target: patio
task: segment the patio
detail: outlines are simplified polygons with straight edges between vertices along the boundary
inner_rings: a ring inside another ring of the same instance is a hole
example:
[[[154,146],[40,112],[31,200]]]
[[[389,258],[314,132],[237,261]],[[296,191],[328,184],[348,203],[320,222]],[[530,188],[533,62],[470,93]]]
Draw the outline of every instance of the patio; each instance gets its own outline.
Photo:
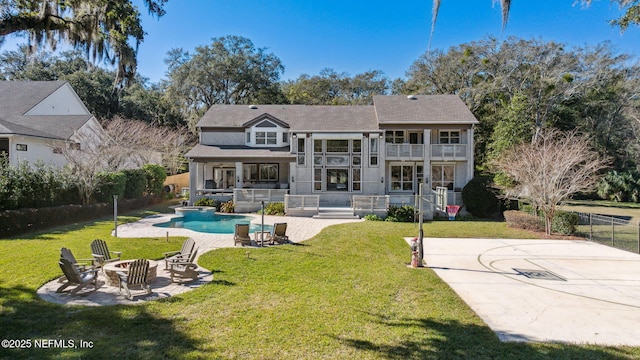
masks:
[[[125,305],[140,304],[145,302],[174,296],[200,287],[215,280],[212,271],[201,267],[197,267],[198,279],[190,282],[172,283],[169,272],[165,270],[163,261],[158,260],[156,278],[151,284],[152,293],[147,295],[142,291],[134,291],[134,300],[130,301],[120,294],[118,286],[110,286],[103,272],[99,271],[98,288],[95,292],[92,286],[82,290],[78,294],[56,293],[61,284],[57,279],[49,282],[38,289],[37,293],[43,300],[64,305],[104,306],[121,304]],[[176,214],[160,214],[147,217],[136,222],[118,226],[117,236],[123,238],[134,238],[172,236],[186,236],[194,239],[199,255],[218,248],[234,247],[234,234],[207,234],[179,228],[164,228],[152,226],[155,224],[169,221]],[[317,219],[297,217],[269,216],[264,216],[265,224],[271,225],[278,222],[288,222],[287,234],[292,242],[300,242],[311,238],[320,232],[324,227],[349,222],[364,221],[360,219]],[[253,214],[244,214],[254,217],[251,223],[261,223],[261,216]],[[244,249],[258,248],[255,238],[251,246]],[[251,233],[252,240],[255,234]]]

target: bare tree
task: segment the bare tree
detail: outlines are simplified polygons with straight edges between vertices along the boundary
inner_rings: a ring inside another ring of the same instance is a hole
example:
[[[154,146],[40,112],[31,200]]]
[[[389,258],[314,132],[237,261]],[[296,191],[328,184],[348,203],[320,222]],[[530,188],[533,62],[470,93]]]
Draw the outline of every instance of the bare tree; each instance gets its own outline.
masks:
[[[184,154],[196,144],[196,140],[193,134],[185,127],[180,127],[176,129],[165,129],[164,139],[160,144],[160,150],[163,157],[162,161],[169,174],[173,175],[178,173],[181,167],[185,162]]]
[[[543,212],[545,219],[546,234],[551,234],[551,225],[557,206],[576,193],[591,189],[598,179],[600,171],[607,166],[608,161],[591,148],[591,141],[589,137],[578,135],[576,131],[562,132],[555,129],[545,129],[540,132],[536,142],[520,144],[504,152],[503,156],[492,162],[497,170],[507,176],[510,182],[502,188],[508,196],[529,200],[535,207]]]

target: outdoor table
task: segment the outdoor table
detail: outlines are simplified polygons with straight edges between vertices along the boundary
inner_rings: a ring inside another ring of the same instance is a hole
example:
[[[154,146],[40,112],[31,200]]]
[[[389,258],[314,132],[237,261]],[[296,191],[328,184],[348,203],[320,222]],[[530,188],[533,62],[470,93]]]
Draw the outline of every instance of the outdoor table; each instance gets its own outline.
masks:
[[[257,244],[258,244],[259,242],[260,246],[264,246],[264,240],[262,239],[269,239],[271,233],[269,232],[271,231],[255,231],[254,234],[254,238]]]
[[[107,285],[114,286],[119,286],[120,279],[117,273],[120,272],[128,273],[128,267],[127,265],[136,260],[132,259],[130,260],[125,260],[109,263],[104,265],[103,269],[106,280]],[[158,261],[149,260],[149,269],[147,275],[147,279],[148,283],[152,282],[156,279],[157,275],[157,271]]]

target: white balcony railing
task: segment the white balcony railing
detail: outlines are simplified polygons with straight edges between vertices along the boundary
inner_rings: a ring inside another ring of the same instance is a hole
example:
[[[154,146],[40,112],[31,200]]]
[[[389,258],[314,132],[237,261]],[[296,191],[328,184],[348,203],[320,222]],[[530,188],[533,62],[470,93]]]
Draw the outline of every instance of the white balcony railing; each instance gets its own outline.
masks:
[[[386,159],[423,159],[424,155],[424,144],[386,144]]]
[[[462,160],[466,159],[467,155],[467,144],[432,144],[431,147],[431,159],[454,160]]]

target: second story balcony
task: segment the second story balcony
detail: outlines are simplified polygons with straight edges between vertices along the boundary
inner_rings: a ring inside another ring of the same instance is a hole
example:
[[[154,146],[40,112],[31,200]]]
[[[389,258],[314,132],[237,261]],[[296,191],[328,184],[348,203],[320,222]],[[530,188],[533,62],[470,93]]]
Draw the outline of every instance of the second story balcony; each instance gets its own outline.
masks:
[[[431,147],[431,160],[456,160],[463,161],[467,159],[467,144],[432,144]]]
[[[420,160],[424,159],[424,153],[425,145],[421,144],[386,144],[386,160]]]
[[[409,160],[420,161],[429,158],[432,160],[453,161],[462,161],[467,160],[467,144],[433,144],[429,145],[417,144],[386,144],[386,160]],[[428,151],[425,155],[425,149],[430,149],[430,155]]]

